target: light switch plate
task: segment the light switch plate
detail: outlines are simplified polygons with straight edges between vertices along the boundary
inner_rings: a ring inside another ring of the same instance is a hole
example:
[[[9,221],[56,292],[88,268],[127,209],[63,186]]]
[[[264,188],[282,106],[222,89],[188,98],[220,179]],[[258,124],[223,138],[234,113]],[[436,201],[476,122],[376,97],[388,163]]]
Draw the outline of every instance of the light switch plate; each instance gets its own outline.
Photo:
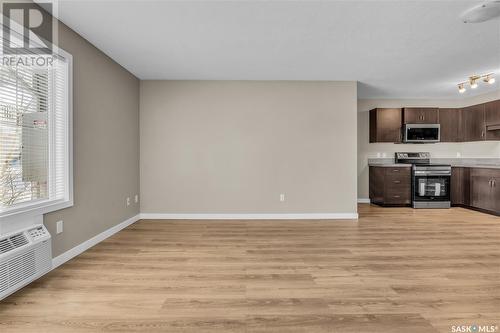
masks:
[[[63,232],[63,221],[61,220],[59,221],[57,221],[56,224],[56,233],[59,234]]]

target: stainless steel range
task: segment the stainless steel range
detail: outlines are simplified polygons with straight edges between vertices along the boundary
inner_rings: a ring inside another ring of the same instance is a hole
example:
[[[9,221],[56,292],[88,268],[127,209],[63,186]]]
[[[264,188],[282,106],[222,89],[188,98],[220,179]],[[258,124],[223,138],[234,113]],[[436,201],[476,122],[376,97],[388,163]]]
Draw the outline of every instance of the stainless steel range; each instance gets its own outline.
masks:
[[[412,204],[413,208],[450,208],[451,204],[450,197],[451,169],[451,165],[433,164],[430,163],[430,153],[426,152],[397,152],[395,158],[396,163],[412,164]]]

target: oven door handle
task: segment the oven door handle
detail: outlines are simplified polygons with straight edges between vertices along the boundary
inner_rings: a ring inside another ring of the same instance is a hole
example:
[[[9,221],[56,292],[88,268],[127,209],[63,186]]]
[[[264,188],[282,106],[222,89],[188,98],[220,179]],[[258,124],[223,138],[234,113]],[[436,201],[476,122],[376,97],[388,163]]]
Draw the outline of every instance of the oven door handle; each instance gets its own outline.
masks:
[[[451,173],[448,171],[414,171],[415,176],[451,176]]]

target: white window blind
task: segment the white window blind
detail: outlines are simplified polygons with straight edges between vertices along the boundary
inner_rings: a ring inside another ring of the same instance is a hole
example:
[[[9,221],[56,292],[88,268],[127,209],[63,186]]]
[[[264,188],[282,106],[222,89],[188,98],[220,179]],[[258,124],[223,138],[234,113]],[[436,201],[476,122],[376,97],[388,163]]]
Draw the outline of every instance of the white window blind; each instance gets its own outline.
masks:
[[[42,207],[58,206],[72,201],[71,176],[71,153],[70,84],[71,56],[61,50],[53,59],[50,66],[35,66],[18,63],[0,64],[0,217]]]

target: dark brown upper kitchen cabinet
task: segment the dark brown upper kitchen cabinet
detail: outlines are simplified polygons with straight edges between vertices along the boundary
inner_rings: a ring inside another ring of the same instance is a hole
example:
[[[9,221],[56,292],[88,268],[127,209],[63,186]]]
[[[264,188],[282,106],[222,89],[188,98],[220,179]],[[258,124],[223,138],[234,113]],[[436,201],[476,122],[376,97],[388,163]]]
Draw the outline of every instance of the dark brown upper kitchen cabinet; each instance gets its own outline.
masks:
[[[500,140],[500,100],[496,100],[485,104],[485,110],[486,140]]]
[[[471,172],[471,203],[473,207],[485,210],[499,214],[500,212],[500,169],[492,169],[474,168]]]
[[[453,108],[443,108],[439,110],[440,137],[440,142],[458,142],[462,141],[461,132],[460,130],[461,126],[461,109]]]
[[[491,102],[460,108],[409,107],[401,108],[376,108],[369,111],[370,123],[370,143],[383,142],[402,143],[402,129],[405,124],[440,124],[440,142],[467,142],[491,140],[500,141],[500,100],[491,101]]]
[[[388,142],[397,143],[401,142],[401,131],[402,117],[400,108],[377,108],[369,111],[370,122],[370,143],[379,142]]]
[[[486,135],[485,126],[485,104],[480,104],[463,108],[462,113],[462,129],[464,136],[463,141],[469,142],[472,141],[481,141],[485,140],[485,133]]]
[[[439,119],[438,108],[403,108],[403,124],[437,124]]]

